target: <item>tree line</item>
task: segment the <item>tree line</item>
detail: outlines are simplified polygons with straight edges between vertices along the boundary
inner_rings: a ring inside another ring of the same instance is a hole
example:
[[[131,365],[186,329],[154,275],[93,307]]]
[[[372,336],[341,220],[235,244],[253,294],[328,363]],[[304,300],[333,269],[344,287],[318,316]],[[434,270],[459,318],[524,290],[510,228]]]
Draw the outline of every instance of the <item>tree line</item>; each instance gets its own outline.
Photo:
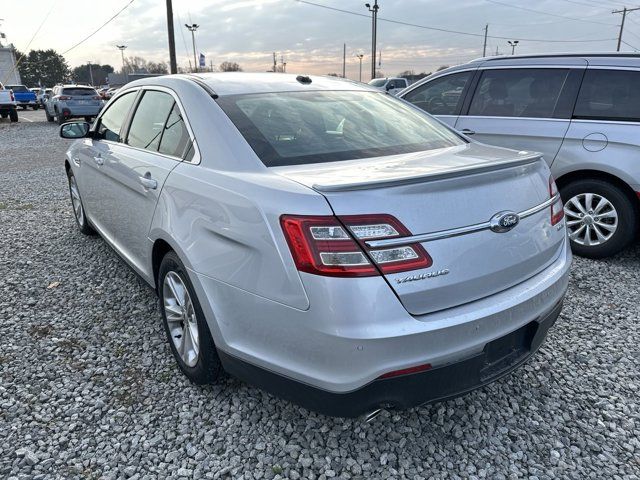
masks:
[[[26,55],[15,49],[17,68],[23,83],[29,87],[35,87],[40,85],[44,87],[50,87],[57,84],[71,82],[92,84],[97,86],[107,84],[109,74],[115,72],[115,68],[108,64],[89,63],[70,68],[64,56],[51,49],[45,50],[31,50]],[[168,74],[168,66],[166,62],[152,62],[138,56],[131,56],[124,59],[124,64],[119,73],[129,73]],[[225,61],[218,66],[220,71],[243,71],[238,63]]]

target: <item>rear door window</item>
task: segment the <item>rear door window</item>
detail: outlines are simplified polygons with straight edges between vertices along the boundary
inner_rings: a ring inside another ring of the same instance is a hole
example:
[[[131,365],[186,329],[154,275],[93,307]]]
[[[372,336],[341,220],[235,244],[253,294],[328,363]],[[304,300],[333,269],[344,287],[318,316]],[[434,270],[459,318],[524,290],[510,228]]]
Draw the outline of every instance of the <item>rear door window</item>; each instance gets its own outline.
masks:
[[[173,108],[174,100],[170,94],[158,91],[148,90],[144,94],[137,107],[130,126],[126,142],[129,146],[155,151],[157,151],[166,121]]]
[[[175,102],[165,125],[161,138],[159,148],[159,152],[168,155],[181,158],[185,157],[191,146],[191,140],[179,107]]]
[[[463,98],[462,94],[466,85],[471,78],[472,72],[466,71],[452,74],[432,80],[413,90],[407,93],[403,98],[425,111],[434,115],[455,115],[459,114]]]
[[[121,142],[120,133],[129,111],[135,99],[137,92],[129,92],[118,98],[108,106],[108,108],[100,118],[99,122],[98,131],[100,137],[106,140],[117,142]]]
[[[485,70],[482,74],[470,106],[468,115],[473,116],[552,118],[558,102],[559,97],[568,75],[569,69],[554,69],[522,68],[524,69]]]
[[[573,117],[579,119],[640,121],[640,72],[636,71],[592,69],[586,72],[578,97]]]

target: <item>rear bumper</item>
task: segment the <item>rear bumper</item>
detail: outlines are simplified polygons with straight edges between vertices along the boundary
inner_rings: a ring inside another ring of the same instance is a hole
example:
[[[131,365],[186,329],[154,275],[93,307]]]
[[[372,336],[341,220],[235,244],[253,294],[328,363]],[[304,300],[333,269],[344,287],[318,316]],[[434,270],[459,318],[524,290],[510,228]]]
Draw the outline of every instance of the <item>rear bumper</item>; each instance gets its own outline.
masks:
[[[75,106],[73,107],[65,107],[61,109],[65,117],[73,117],[92,116],[96,116],[101,110],[103,106]]]
[[[225,370],[238,378],[309,409],[326,415],[344,417],[355,417],[379,408],[394,409],[405,409],[456,397],[488,384],[509,373],[521,365],[536,352],[546,337],[548,330],[556,321],[562,308],[562,302],[558,302],[552,310],[511,333],[486,344],[482,352],[460,361],[419,373],[384,379],[378,379],[352,392],[340,393],[323,390],[261,368],[220,351],[220,357]]]

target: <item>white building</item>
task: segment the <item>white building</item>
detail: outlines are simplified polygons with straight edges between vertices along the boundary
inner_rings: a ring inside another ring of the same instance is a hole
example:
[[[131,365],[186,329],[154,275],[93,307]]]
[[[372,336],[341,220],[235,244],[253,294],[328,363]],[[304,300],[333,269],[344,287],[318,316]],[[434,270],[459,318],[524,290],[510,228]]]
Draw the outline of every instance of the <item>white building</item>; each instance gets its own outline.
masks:
[[[5,84],[22,84],[19,72],[16,66],[16,61],[14,53],[13,45],[9,44],[7,47],[0,45],[0,83]]]

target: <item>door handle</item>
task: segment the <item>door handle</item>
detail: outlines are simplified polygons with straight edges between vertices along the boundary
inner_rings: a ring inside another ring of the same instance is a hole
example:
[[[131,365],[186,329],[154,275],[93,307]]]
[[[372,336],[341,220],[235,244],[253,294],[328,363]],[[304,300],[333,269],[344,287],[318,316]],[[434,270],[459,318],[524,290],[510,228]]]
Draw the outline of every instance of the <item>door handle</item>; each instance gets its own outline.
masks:
[[[460,132],[466,135],[474,135],[476,132],[472,130],[468,129],[464,129]]]
[[[93,158],[96,164],[100,166],[104,165],[104,161],[102,157],[100,156],[95,156]]]
[[[157,181],[150,176],[149,172],[144,176],[140,176],[139,179],[140,182],[145,189],[156,189],[157,187]]]

